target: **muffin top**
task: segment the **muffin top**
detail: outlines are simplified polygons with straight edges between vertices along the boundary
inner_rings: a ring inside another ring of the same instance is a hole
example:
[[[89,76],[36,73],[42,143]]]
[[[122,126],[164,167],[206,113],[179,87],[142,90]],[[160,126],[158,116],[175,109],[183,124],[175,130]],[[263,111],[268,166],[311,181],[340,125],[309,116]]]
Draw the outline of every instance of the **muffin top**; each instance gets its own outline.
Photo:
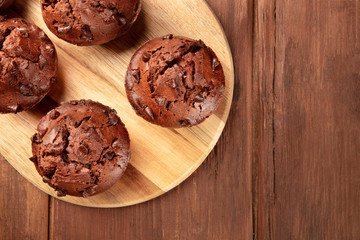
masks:
[[[42,118],[37,127],[38,132],[32,138],[32,151],[34,156],[31,159],[35,164],[37,170],[45,182],[58,191],[58,196],[68,195],[88,197],[104,191],[111,187],[121,176],[126,169],[130,156],[130,152],[129,148],[130,142],[128,133],[124,125],[114,110],[97,102],[89,100],[82,100],[78,101],[72,101],[65,103],[49,112],[47,115]]]
[[[43,18],[46,24],[51,31],[60,38],[70,43],[78,45],[96,45],[108,42],[127,32],[131,27],[137,18],[141,9],[141,5],[140,0],[41,0]]]
[[[6,20],[0,21],[0,89],[0,113],[14,113],[32,108],[35,105],[40,102],[43,97],[50,91],[52,84],[55,80],[55,76],[57,71],[57,57],[54,45],[42,30],[35,25],[28,22],[20,18],[14,18]]]
[[[165,127],[175,128],[192,126],[198,124],[211,115],[218,105],[225,86],[225,79],[222,67],[214,52],[201,41],[197,41],[186,38],[169,35],[164,37],[151,40],[140,47],[133,56],[130,62],[125,79],[125,86],[128,99],[137,114],[152,123]]]

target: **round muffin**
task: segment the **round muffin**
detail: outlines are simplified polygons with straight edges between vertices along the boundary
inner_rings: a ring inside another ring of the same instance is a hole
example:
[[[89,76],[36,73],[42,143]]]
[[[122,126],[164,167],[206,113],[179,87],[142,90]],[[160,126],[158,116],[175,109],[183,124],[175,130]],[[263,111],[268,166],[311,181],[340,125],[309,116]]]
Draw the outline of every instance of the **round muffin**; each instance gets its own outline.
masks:
[[[32,138],[32,150],[33,156],[29,159],[34,162],[37,170],[43,178],[43,181],[47,183],[56,190],[58,196],[70,195],[88,197],[102,192],[110,188],[122,175],[125,171],[130,158],[130,142],[128,133],[124,125],[117,115],[115,110],[96,102],[89,100],[81,100],[67,102],[52,110],[40,120],[37,128],[38,132]]]
[[[156,38],[142,45],[134,54],[130,62],[125,79],[125,86],[128,99],[137,114],[152,123],[165,127],[176,128],[193,126],[200,123],[205,119],[211,115],[218,105],[225,86],[225,79],[222,67],[214,52],[201,41],[197,41],[186,38],[169,35],[161,38]]]
[[[7,8],[15,1],[13,0],[0,0],[0,10],[2,10]]]
[[[43,99],[50,90],[52,85],[55,80],[55,76],[57,71],[57,57],[54,45],[42,30],[35,25],[27,22],[23,19],[17,18],[13,18],[0,22],[0,73],[0,113],[14,113],[32,108]]]
[[[110,41],[128,32],[131,27],[137,18],[141,9],[141,5],[140,0],[41,0],[43,19],[50,30],[58,37],[70,43],[82,46],[91,45],[99,45]]]

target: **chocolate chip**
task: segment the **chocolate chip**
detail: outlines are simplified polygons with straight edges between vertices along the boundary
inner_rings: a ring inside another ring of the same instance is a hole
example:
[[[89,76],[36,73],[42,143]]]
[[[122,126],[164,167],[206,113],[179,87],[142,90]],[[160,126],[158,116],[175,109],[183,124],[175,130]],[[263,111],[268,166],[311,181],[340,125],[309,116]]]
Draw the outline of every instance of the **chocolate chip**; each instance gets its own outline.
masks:
[[[114,126],[116,126],[118,123],[118,119],[115,114],[110,114],[107,122],[111,125]]]
[[[27,85],[22,85],[21,83],[19,90],[22,95],[27,96],[32,96],[34,95],[32,89]]]
[[[86,192],[91,195],[95,194],[97,186],[91,186],[93,187],[89,187],[85,189]]]
[[[140,73],[139,69],[134,69],[132,70],[131,71],[131,75],[133,78],[135,83],[139,84],[140,82]]]
[[[28,30],[26,28],[22,27],[20,28],[16,28],[19,33],[21,36],[21,37],[28,38],[29,36]]]
[[[72,28],[71,25],[68,25],[64,26],[59,26],[57,29],[57,30],[59,34],[63,34],[69,32],[71,29]]]
[[[126,18],[122,17],[121,16],[118,20],[122,25],[126,25],[127,22]]]
[[[108,160],[112,160],[114,158],[115,154],[112,150],[111,152],[108,152],[104,154],[104,157],[108,159]]]
[[[104,19],[105,22],[109,23],[113,17],[114,16],[114,12],[111,10],[107,8],[105,8],[103,12],[101,14]]]
[[[182,119],[184,120],[180,120],[179,122],[181,126],[190,126],[191,124],[189,120],[187,119]]]
[[[177,87],[177,84],[175,79],[171,79],[169,82],[169,86],[174,89]]]
[[[77,105],[78,103],[79,102],[75,100],[71,100],[69,103],[72,105]]]
[[[154,120],[154,116],[153,112],[150,107],[146,106],[145,109],[145,111],[149,117],[153,120]]]
[[[39,68],[42,69],[48,64],[48,62],[46,58],[42,55],[40,55],[39,58]]]
[[[53,47],[49,45],[46,45],[45,48],[45,50],[49,52],[51,54],[53,54],[55,51]]]
[[[112,146],[111,144],[112,148],[122,148],[123,147],[121,143],[118,139],[116,139],[112,142]]]
[[[31,162],[32,161],[33,163],[37,163],[37,157],[35,156],[33,156],[29,158]]]
[[[20,65],[20,69],[23,70],[27,69],[29,65],[29,62],[25,60],[21,62]]]
[[[200,47],[205,48],[206,47],[205,43],[201,40],[198,40],[198,44]]]
[[[49,39],[48,38],[44,32],[42,31],[40,31],[39,34],[40,39],[45,40]]]
[[[60,113],[58,111],[54,110],[50,113],[50,118],[53,119],[57,119],[59,117]]]
[[[96,7],[100,6],[100,3],[97,1],[92,1],[90,4],[91,7]]]
[[[166,102],[166,98],[162,97],[157,97],[156,100],[158,105],[160,106],[164,106]]]
[[[217,58],[213,58],[212,61],[212,71],[214,72],[216,69],[220,64]]]
[[[91,169],[91,165],[87,164],[85,164],[84,167],[88,169]]]
[[[49,183],[51,182],[51,179],[46,176],[43,176],[42,180],[44,181],[42,182]]]
[[[194,97],[194,101],[198,103],[204,102],[206,98],[207,97],[203,97],[199,95],[197,95]]]
[[[86,155],[89,153],[89,148],[87,144],[86,143],[82,143],[79,147],[78,149],[81,154]]]
[[[85,36],[81,36],[84,38],[88,41],[92,41],[93,39],[93,38],[90,27],[89,25],[84,25],[81,29],[81,30],[84,35]]]
[[[66,192],[62,190],[57,190],[57,196],[60,197],[66,196]]]
[[[9,111],[14,112],[18,112],[20,109],[21,108],[20,105],[16,104],[17,105],[12,105],[8,106]]]
[[[173,38],[173,34],[170,34],[162,37],[163,40],[168,39],[172,39]]]
[[[87,198],[91,195],[89,194],[85,191],[83,191],[82,194],[83,198]]]
[[[148,62],[149,61],[151,57],[150,53],[146,52],[145,51],[142,55],[142,59],[144,62]]]

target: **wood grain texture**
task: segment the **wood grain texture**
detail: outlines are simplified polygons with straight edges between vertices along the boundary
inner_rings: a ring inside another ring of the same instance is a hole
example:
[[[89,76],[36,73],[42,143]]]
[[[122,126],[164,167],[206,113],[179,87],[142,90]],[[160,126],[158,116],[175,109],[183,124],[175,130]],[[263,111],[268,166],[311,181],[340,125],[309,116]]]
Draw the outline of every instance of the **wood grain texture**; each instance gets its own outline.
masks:
[[[276,1],[276,58],[274,91],[275,95],[274,102],[274,189],[268,193],[273,197],[271,209],[270,233],[266,239],[360,239],[360,90],[360,1],[338,0],[336,1]]]
[[[67,196],[60,199],[76,204],[95,207],[121,207],[143,202],[160,195],[178,185],[196,170],[213,148],[221,134],[226,122],[232,101],[234,78],[234,71],[231,53],[226,38],[220,25],[208,6],[203,0],[180,0],[167,5],[160,0],[151,0],[143,1],[141,14],[130,34],[102,46],[80,47],[69,44],[59,39],[49,32],[42,19],[40,6],[38,0],[24,1],[18,0],[14,8],[19,15],[41,27],[55,43],[59,60],[59,74],[54,89],[42,103],[33,110],[16,114],[8,114],[0,117],[0,151],[13,166],[25,177],[36,186],[50,195],[57,197],[55,191],[43,182],[32,163],[27,158],[31,156],[30,137],[34,134],[36,126],[39,120],[49,109],[49,105],[73,99],[91,99],[97,101],[116,109],[118,113],[128,130],[130,135],[132,156],[129,169],[119,181],[111,188],[105,192],[87,199],[76,197]],[[124,89],[124,75],[133,52],[142,44],[156,36],[162,36],[170,33],[202,40],[215,51],[222,64],[224,70],[226,81],[223,97],[217,110],[201,124],[190,128],[174,129],[169,129],[154,125],[137,116],[128,101]]]
[[[0,155],[0,240],[19,239],[30,239],[43,240],[48,239],[48,195],[42,192],[24,178]]]
[[[234,97],[232,108],[226,127],[216,146],[205,162],[200,166],[198,170],[179,186],[167,193],[153,200],[137,205],[124,208],[112,209],[94,209],[77,206],[54,199],[53,207],[53,230],[51,234],[51,239],[164,239],[168,240],[177,239],[199,240],[204,239],[253,239],[251,200],[251,173],[252,137],[251,105],[252,83],[251,85],[252,63],[252,10],[253,5],[252,1],[208,0],[208,2],[220,20],[229,39],[233,54],[236,71]],[[230,9],[234,9],[234,13],[228,14]],[[239,27],[243,31],[236,31]]]

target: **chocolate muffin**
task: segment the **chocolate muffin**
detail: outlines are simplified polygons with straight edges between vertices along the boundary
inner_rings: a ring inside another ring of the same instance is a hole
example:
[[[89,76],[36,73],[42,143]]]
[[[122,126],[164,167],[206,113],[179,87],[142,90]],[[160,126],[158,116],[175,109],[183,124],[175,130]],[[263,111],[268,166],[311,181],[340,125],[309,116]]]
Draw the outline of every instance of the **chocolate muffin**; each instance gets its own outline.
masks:
[[[15,1],[13,0],[0,0],[0,10],[2,10],[7,8]]]
[[[70,195],[88,197],[102,192],[110,188],[122,175],[125,171],[130,158],[130,152],[129,148],[130,142],[128,133],[124,125],[117,115],[115,110],[96,102],[89,100],[82,100],[78,101],[72,101],[65,103],[51,111],[40,120],[37,128],[38,132],[32,138],[32,151],[34,156],[29,159],[35,163],[37,171],[43,177],[43,181],[47,183],[56,190],[58,196]]]
[[[225,79],[222,67],[214,52],[200,40],[198,41],[182,37],[176,37],[170,35],[160,38],[156,38],[144,44],[136,51],[131,60],[125,78],[125,86],[128,99],[137,114],[150,122],[165,127],[177,128],[193,126],[200,123],[214,112],[218,105],[225,86]]]
[[[57,71],[57,57],[54,45],[42,30],[35,25],[27,22],[24,19],[16,18],[5,20],[3,18],[0,24],[0,113],[14,113],[31,108],[41,101],[50,90],[52,85],[55,80],[55,76]]]
[[[58,37],[70,43],[83,46],[90,45],[99,45],[110,41],[128,32],[138,16],[141,8],[140,0],[41,0],[43,19],[50,30]]]

